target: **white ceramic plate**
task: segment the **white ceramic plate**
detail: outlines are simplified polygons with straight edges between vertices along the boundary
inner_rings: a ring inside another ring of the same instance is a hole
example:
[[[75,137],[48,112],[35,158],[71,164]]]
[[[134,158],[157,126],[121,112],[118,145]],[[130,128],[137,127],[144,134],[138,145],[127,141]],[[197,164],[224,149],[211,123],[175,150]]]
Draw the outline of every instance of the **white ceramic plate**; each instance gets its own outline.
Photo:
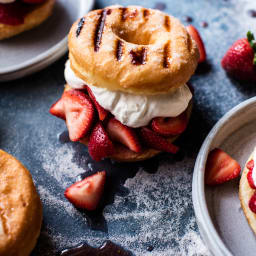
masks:
[[[38,27],[14,37],[6,40],[0,41],[0,81],[5,81],[19,78],[40,70],[51,64],[66,53],[68,49],[67,44],[67,35],[73,22],[92,9],[95,0],[57,0],[51,17]]]
[[[216,187],[208,187],[204,185],[204,174],[206,161],[209,151],[216,147],[219,147],[228,153],[238,161],[243,169],[245,164],[251,153],[256,145],[256,96],[236,106],[228,112],[213,128],[205,140],[201,148],[195,164],[193,179],[193,185],[192,190],[193,202],[198,224],[202,237],[213,254],[221,256],[233,255],[242,256],[255,256],[256,248],[256,237],[251,230],[241,208],[238,193],[239,179],[227,183]]]

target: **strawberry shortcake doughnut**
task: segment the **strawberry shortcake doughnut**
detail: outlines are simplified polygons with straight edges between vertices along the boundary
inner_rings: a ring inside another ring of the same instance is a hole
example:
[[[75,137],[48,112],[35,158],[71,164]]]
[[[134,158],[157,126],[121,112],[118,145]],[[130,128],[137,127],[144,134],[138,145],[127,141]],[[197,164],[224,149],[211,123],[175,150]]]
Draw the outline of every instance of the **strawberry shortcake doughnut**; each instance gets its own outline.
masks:
[[[28,170],[16,159],[12,156],[1,150],[0,151],[0,230],[0,256],[28,256],[35,246],[39,235],[42,221],[42,207],[40,199],[37,193],[30,174]]]
[[[69,34],[69,59],[66,64],[65,73],[66,83],[65,90],[61,98],[50,108],[50,113],[65,120],[69,131],[71,141],[79,141],[87,145],[92,158],[97,161],[107,157],[120,161],[138,161],[150,158],[161,152],[177,153],[178,148],[171,143],[186,129],[191,112],[192,104],[192,93],[187,83],[197,66],[199,53],[196,43],[179,20],[160,11],[136,6],[123,7],[119,6],[110,6],[103,9],[90,12],[73,24]]]

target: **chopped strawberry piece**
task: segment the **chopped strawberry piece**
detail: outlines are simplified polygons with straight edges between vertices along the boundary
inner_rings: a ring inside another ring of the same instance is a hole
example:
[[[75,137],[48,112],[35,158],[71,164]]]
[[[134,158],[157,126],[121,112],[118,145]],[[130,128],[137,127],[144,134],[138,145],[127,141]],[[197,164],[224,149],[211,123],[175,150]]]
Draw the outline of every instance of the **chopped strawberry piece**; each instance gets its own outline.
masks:
[[[90,88],[87,85],[87,90],[89,95],[93,102],[98,112],[99,118],[99,120],[103,121],[107,116],[109,112],[106,110],[97,102],[95,97]]]
[[[124,125],[119,121],[113,117],[108,121],[106,131],[107,129],[108,134],[113,141],[116,141],[121,143],[125,145],[131,150],[138,153],[141,152],[142,149],[137,135],[136,134],[135,130],[129,127]]]
[[[252,170],[249,170],[248,174],[247,172],[247,178],[249,185],[252,189],[256,189],[256,187],[254,181],[252,177]]]
[[[55,116],[64,120],[66,119],[65,114],[64,106],[64,102],[62,98],[60,98],[57,102],[52,105],[49,111],[51,114]]]
[[[106,178],[106,171],[101,171],[91,176],[87,177],[81,181],[75,183],[68,188],[66,190],[64,194],[67,199],[73,204],[77,207],[80,208],[90,210],[95,210],[97,207],[103,192]]]
[[[140,130],[140,135],[145,145],[146,145],[151,148],[161,151],[172,153],[174,154],[178,152],[179,148],[171,143],[166,139],[160,136],[160,135],[146,127],[142,127]]]
[[[168,117],[166,118],[162,117],[158,117],[153,119],[151,124],[151,128],[156,132],[160,134],[165,136],[172,135],[176,135],[180,134],[184,132],[187,126],[188,121],[187,117],[186,112],[183,112],[182,114],[176,117]]]
[[[68,128],[70,140],[73,141],[78,141],[82,138],[89,132],[93,122],[94,118],[94,108],[93,104],[88,96],[83,92],[79,90],[74,89],[65,91],[62,97],[64,102],[64,106],[66,119],[66,123]]]
[[[198,31],[193,25],[189,25],[188,27],[187,25],[187,30],[188,32],[196,42],[199,50],[200,56],[198,63],[201,63],[205,61],[206,59],[206,53],[203,41]]]
[[[246,167],[250,170],[249,171],[247,174],[247,179],[249,184],[252,189],[256,189],[256,187],[254,181],[252,177],[252,173],[254,166],[254,162],[255,161],[251,160],[247,163]]]
[[[221,184],[235,178],[239,176],[241,169],[239,163],[226,153],[223,150],[216,148],[209,153],[206,166],[205,173],[205,181],[207,185],[216,185]]]
[[[252,171],[254,167],[254,160],[252,159],[247,163],[246,167],[250,170]]]
[[[88,147],[89,151],[89,153],[91,156],[95,161],[99,161],[106,157],[107,157],[114,154],[115,151],[114,148],[113,144],[103,126],[101,122],[99,121],[94,128],[90,136]]]
[[[252,196],[249,201],[249,206],[250,210],[256,214],[256,191]]]
[[[53,115],[66,120],[67,128],[68,126],[69,136],[71,141],[78,141],[84,137],[89,132],[93,122],[94,118],[94,108],[93,104],[88,96],[83,92],[79,90],[73,89],[64,92],[61,98],[56,103],[52,105],[49,112]]]

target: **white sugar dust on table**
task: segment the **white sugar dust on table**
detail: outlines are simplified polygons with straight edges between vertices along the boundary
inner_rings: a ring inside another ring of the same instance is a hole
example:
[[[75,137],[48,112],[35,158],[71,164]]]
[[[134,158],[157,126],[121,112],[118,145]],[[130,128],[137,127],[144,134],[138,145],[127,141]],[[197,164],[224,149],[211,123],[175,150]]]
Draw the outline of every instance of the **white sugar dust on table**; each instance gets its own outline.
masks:
[[[70,238],[69,233],[61,232],[57,224],[45,226],[43,235],[51,239],[58,248],[65,248],[72,247],[85,242],[93,246],[99,246],[106,240],[110,240],[130,250],[136,255],[157,255],[161,256],[178,255],[210,255],[199,235],[197,230],[195,217],[191,214],[192,200],[188,201],[188,196],[191,192],[191,177],[190,168],[192,159],[186,159],[187,164],[187,168],[181,169],[181,162],[177,162],[172,165],[165,161],[160,162],[157,172],[153,174],[145,172],[141,169],[137,172],[136,176],[125,181],[124,186],[129,190],[129,194],[124,197],[116,195],[113,203],[106,206],[103,212],[107,225],[108,232],[96,232],[88,228],[88,224],[85,217],[76,209],[60,194],[56,194],[55,190],[39,186],[38,189],[43,202],[45,206],[53,209],[57,215],[60,210],[76,221],[84,223],[84,233],[80,236]],[[64,191],[66,187],[76,180],[79,175],[86,171],[78,166],[73,160],[75,153],[74,148],[68,143],[61,145],[56,152],[51,147],[46,151],[42,151],[42,165],[47,174],[53,178]],[[153,252],[146,251],[149,244],[153,247]],[[117,232],[117,225],[120,232]]]

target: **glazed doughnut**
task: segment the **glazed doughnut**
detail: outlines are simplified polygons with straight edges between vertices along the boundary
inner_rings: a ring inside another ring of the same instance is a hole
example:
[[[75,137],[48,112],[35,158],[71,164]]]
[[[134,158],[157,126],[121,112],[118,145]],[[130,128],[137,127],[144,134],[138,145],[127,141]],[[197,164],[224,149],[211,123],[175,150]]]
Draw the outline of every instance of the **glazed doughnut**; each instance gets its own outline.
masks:
[[[34,248],[39,235],[42,221],[42,208],[40,199],[37,193],[30,174],[28,170],[16,159],[12,156],[1,150],[0,151],[0,230],[0,256],[28,256]]]
[[[250,186],[247,179],[247,175],[249,171],[248,167],[247,169],[247,164],[251,159],[252,161],[252,155],[251,155],[246,164],[241,176],[239,188],[239,197],[241,204],[243,210],[248,222],[256,236],[256,214],[251,211],[249,207],[249,203],[250,199],[254,193],[255,191]]]
[[[92,11],[73,24],[69,36],[69,55],[72,71],[89,85],[106,88],[115,91],[122,91],[137,94],[142,94],[146,95],[170,92],[183,85],[188,81],[198,65],[199,53],[196,44],[180,21],[175,18],[157,10],[143,8],[136,6],[130,6],[126,8],[119,6],[110,6],[105,9]]]
[[[25,16],[24,23],[20,25],[15,25],[13,26],[0,23],[0,40],[12,37],[13,36],[19,34],[23,32],[31,29],[39,25],[47,19],[51,14],[54,6],[55,0],[45,0],[47,1],[37,7],[32,11]]]

